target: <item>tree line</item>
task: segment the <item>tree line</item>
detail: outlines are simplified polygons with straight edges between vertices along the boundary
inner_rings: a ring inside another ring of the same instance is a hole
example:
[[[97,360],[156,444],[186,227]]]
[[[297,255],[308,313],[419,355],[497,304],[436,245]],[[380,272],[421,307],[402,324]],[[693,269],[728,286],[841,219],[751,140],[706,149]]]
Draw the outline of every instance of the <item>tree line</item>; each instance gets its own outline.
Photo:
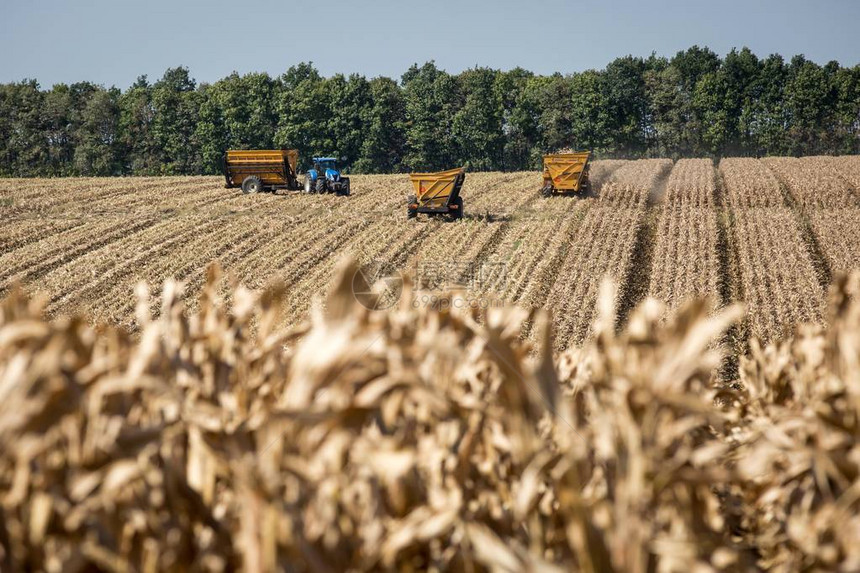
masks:
[[[860,154],[860,66],[844,67],[834,61],[822,66],[797,55],[787,62],[779,54],[760,59],[748,49],[734,50],[722,58],[709,49],[694,46],[671,57],[619,57],[600,70],[542,76],[520,68],[504,71],[478,67],[451,75],[431,62],[410,67],[398,81],[385,77],[367,78],[359,74],[324,77],[309,63],[297,64],[275,79],[265,73],[233,74],[214,83],[197,83],[184,66],[170,69],[154,84],[143,75],[125,91],[83,82],[43,90],[35,79],[0,85],[0,176],[218,174],[223,151],[234,148],[298,148],[304,169],[313,155],[337,155],[348,172],[377,173],[443,169],[460,164],[475,170],[525,170],[539,167],[541,153],[561,148],[594,149],[599,157],[650,157]]]

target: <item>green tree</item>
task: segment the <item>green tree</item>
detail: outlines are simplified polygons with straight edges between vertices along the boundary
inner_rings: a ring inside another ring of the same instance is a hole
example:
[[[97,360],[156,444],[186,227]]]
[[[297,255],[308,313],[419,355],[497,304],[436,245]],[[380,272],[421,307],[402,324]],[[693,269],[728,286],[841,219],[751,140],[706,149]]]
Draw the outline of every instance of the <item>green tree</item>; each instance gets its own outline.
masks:
[[[727,90],[723,95],[723,105],[725,106],[730,129],[723,153],[730,155],[743,155],[754,146],[755,103],[760,96],[761,91],[757,81],[759,77],[761,64],[756,56],[747,47],[739,51],[733,49],[725,58],[720,73],[726,76],[724,84]]]
[[[281,77],[275,100],[275,107],[278,120],[275,136],[275,146],[281,148],[295,148],[299,150],[301,166],[306,169],[311,165],[313,156],[330,153],[335,144],[329,134],[328,121],[330,105],[325,81],[311,63],[302,63],[292,67]]]
[[[219,171],[224,152],[228,149],[266,149],[273,148],[276,122],[275,109],[275,95],[276,83],[266,73],[253,73],[242,76],[234,71],[231,75],[211,85],[201,85],[198,89],[200,97],[199,117],[195,132],[195,137],[205,171],[211,173]]]
[[[115,175],[121,172],[118,130],[120,114],[119,105],[120,90],[113,88],[109,90],[98,89],[90,95],[82,112],[80,125],[75,132],[76,144],[74,154],[74,166],[77,173],[84,175]]]
[[[200,95],[196,90],[196,82],[191,78],[187,68],[180,67],[167,70],[161,80],[155,83],[152,89],[152,105],[154,109],[154,116],[152,127],[153,136],[160,155],[161,171],[166,174],[192,174],[201,173],[203,168],[195,134],[200,103]]]
[[[502,112],[503,154],[503,170],[510,171],[525,170],[533,167],[532,153],[538,142],[538,110],[532,99],[526,96],[526,88],[530,79],[534,77],[534,74],[521,68],[516,68],[508,72],[499,72],[496,77],[494,90],[497,99],[501,102]]]
[[[807,60],[802,56],[795,56],[789,65],[785,90],[785,106],[788,118],[788,130],[789,152],[794,155],[817,153],[822,151],[820,144],[822,127],[827,125],[826,121],[831,112],[832,101],[830,97],[830,87],[826,73],[819,65]]]
[[[368,137],[368,116],[373,105],[370,83],[362,76],[354,74],[347,78],[339,74],[328,80],[328,87],[330,108],[329,113],[328,130],[334,143],[333,147],[325,153],[336,153],[342,160],[342,168],[349,169],[356,163],[361,155],[363,142]]]
[[[161,171],[161,154],[158,148],[154,132],[154,125],[156,112],[152,100],[152,89],[145,75],[139,77],[133,85],[119,97],[120,118],[119,123],[119,144],[122,150],[121,155],[123,164],[121,172],[139,175],[152,175]]]
[[[467,165],[470,169],[481,170],[499,170],[503,168],[502,156],[504,148],[504,135],[502,130],[503,116],[503,107],[495,87],[497,72],[486,68],[477,68],[463,72],[457,79],[464,98],[463,106],[456,111],[452,120],[452,135],[457,148],[457,163]]]
[[[610,121],[605,93],[603,74],[592,69],[581,73],[573,75],[570,82],[572,108],[571,109],[571,141],[570,146],[580,149],[588,149],[602,151],[612,148],[612,135],[610,131]]]
[[[539,138],[538,146],[533,149],[533,165],[538,161],[541,153],[574,146],[572,127],[573,105],[571,85],[570,79],[558,74],[547,77],[543,76],[538,76],[529,80],[525,89],[525,97],[529,98],[538,113],[537,130]]]
[[[749,152],[757,156],[769,154],[778,155],[787,153],[789,145],[786,133],[788,125],[788,118],[785,106],[784,96],[787,73],[783,58],[778,55],[772,55],[761,62],[757,79],[756,96],[752,102],[753,116],[751,128],[752,134],[752,140]]]
[[[73,107],[71,90],[67,84],[57,84],[49,91],[45,92],[41,114],[43,128],[48,150],[48,160],[47,173],[56,176],[68,174],[71,168],[75,149],[73,118]]]
[[[831,80],[836,100],[834,108],[834,123],[830,138],[826,146],[828,152],[840,154],[860,154],[860,65],[853,68],[839,68],[834,74]]]
[[[404,160],[405,164],[412,170],[437,170],[451,168],[456,161],[456,142],[452,135],[453,120],[457,111],[461,106],[461,97],[456,79],[444,71],[438,69],[434,62],[429,62],[420,67],[413,65],[402,77],[405,104],[406,126],[405,134],[407,151]]]
[[[3,114],[7,119],[7,128],[8,136],[5,140],[5,149],[3,155],[8,163],[3,170],[17,176],[36,176],[49,173],[49,150],[43,122],[42,111],[44,96],[36,80],[24,80],[18,83],[7,85]]]
[[[229,131],[224,124],[224,115],[216,85],[202,84],[198,88],[200,99],[200,104],[198,112],[198,120],[193,137],[200,154],[200,158],[204,173],[218,173],[222,167],[223,155],[227,149],[237,147],[230,143]]]
[[[703,48],[695,45],[688,49],[680,51],[669,61],[669,65],[662,80],[666,82],[676,78],[678,82],[674,106],[673,110],[663,109],[663,128],[671,140],[677,135],[680,147],[676,151],[676,155],[687,155],[698,156],[708,153],[709,149],[704,140],[705,124],[693,102],[697,85],[704,76],[715,73],[719,70],[722,62],[719,56],[707,47]],[[669,96],[668,92],[663,92],[663,97]],[[663,88],[668,89],[668,85],[664,83]]]
[[[646,66],[644,60],[630,56],[615,59],[606,68],[605,73],[604,92],[609,123],[608,128],[614,134],[611,151],[617,154],[636,156],[643,154],[647,146],[647,131],[648,97],[644,77]]]
[[[403,171],[402,163],[405,151],[405,105],[400,88],[395,81],[381,76],[370,81],[370,88],[372,105],[365,113],[365,123],[367,127],[367,135],[362,143],[360,157],[353,168],[360,173],[387,173]]]
[[[645,82],[649,97],[649,107],[650,129],[652,133],[652,141],[649,151],[655,155],[662,156],[678,156],[690,153],[690,143],[687,139],[686,119],[684,113],[686,102],[685,94],[680,87],[682,83],[682,77],[680,71],[672,65],[668,65],[661,69],[652,68],[645,72]]]

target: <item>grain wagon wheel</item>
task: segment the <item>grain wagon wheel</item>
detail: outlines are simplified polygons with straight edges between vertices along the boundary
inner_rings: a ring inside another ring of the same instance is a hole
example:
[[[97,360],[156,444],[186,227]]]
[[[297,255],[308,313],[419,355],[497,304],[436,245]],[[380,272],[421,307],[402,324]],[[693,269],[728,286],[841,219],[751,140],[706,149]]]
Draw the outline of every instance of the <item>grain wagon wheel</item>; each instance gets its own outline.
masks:
[[[553,191],[553,190],[552,186],[548,184],[544,186],[541,190],[542,195],[547,198],[551,196]]]
[[[591,187],[590,182],[586,180],[586,181],[583,182],[581,186],[582,194],[584,196],[590,195],[591,191]]]
[[[453,219],[456,220],[463,218],[463,201],[462,197],[458,197],[453,201],[455,208],[450,211]]]
[[[409,219],[416,218],[418,213],[416,208],[412,208],[412,205],[416,203],[417,199],[415,195],[409,195],[407,202],[407,218]]]
[[[257,193],[263,190],[263,185],[260,176],[249,176],[244,179],[241,186],[242,191],[247,194],[252,193]]]

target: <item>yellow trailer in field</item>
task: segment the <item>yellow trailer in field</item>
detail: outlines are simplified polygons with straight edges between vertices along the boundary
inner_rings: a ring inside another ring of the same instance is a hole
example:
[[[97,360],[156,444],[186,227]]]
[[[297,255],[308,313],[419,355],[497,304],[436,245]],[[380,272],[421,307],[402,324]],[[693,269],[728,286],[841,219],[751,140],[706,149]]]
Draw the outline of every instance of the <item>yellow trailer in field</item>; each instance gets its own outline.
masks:
[[[549,196],[555,193],[585,194],[590,190],[590,186],[588,174],[591,151],[582,151],[571,153],[561,153],[544,155],[543,183],[542,192],[544,196]]]
[[[263,191],[273,191],[278,189],[297,190],[303,189],[297,179],[296,173],[298,150],[230,150],[225,153],[223,160],[223,169],[227,188],[233,188],[240,187],[244,193],[255,193]]]
[[[420,213],[449,215],[456,220],[463,216],[463,200],[460,193],[465,177],[465,167],[432,173],[413,173],[409,176],[415,190],[415,195],[409,196],[407,208],[408,218],[414,218]]]

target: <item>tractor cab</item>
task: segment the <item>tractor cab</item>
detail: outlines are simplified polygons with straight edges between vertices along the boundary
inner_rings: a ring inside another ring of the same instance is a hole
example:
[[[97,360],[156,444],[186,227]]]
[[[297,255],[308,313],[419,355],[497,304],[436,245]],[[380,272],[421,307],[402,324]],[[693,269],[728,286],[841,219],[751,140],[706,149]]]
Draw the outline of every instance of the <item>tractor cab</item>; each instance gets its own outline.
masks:
[[[317,174],[317,176],[322,176],[329,181],[339,181],[340,175],[336,165],[336,158],[330,157],[316,157],[314,160],[314,170]]]

